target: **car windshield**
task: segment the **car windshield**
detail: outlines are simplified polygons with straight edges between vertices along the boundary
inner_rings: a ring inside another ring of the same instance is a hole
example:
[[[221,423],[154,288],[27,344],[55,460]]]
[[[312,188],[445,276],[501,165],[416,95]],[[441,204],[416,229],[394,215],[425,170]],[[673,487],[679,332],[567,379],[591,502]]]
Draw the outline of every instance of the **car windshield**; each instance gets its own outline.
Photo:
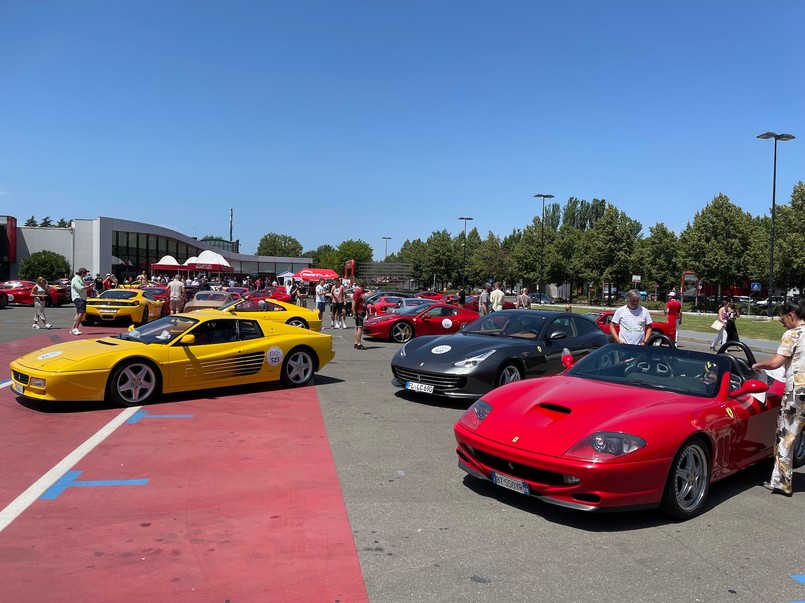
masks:
[[[230,298],[223,292],[197,292],[194,298],[194,301],[212,301],[223,302]]]
[[[714,397],[720,387],[723,376],[730,370],[731,362],[730,357],[724,354],[720,355],[655,346],[633,346],[614,344],[609,344],[589,354],[576,363],[566,374],[575,377],[652,389],[667,390],[689,395],[709,397]]]
[[[493,313],[480,318],[467,325],[462,332],[466,334],[531,338],[537,337],[541,331],[546,320],[544,315],[530,311],[507,312],[503,311]]]
[[[123,300],[135,298],[138,294],[137,290],[126,289],[122,290],[113,289],[102,292],[99,297],[103,299],[119,299]]]
[[[408,306],[395,308],[395,314],[402,315],[415,315],[422,311],[423,309],[421,305],[414,305]]]
[[[175,315],[177,316],[167,316],[141,326],[135,329],[124,332],[114,337],[122,340],[133,341],[149,344],[159,344],[164,345],[173,341],[200,321],[186,316]]]

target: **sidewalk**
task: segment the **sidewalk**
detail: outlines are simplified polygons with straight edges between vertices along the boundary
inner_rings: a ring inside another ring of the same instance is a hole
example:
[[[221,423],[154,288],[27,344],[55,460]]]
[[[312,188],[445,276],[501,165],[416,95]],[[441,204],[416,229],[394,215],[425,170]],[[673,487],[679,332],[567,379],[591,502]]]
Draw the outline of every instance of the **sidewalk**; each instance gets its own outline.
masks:
[[[741,337],[741,341],[746,343],[753,352],[760,352],[773,355],[777,352],[778,342],[774,341],[754,339],[750,339]],[[687,341],[703,344],[709,346],[714,337],[713,333],[685,330],[679,329],[679,339],[680,343]]]

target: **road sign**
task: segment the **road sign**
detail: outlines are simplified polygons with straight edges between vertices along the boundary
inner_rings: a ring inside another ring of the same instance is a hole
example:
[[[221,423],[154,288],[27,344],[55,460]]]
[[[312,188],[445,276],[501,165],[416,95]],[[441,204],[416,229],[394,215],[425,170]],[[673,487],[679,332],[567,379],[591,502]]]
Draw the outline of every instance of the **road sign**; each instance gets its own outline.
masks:
[[[752,282],[751,285],[751,291],[754,292],[760,292],[761,290],[761,283],[759,282]]]

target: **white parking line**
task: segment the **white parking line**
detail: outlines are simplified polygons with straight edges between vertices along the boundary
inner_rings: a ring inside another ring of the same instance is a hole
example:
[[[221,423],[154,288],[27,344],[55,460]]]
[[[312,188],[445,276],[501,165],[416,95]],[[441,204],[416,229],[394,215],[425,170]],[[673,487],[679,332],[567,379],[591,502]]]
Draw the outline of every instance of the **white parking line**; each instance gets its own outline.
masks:
[[[96,447],[136,412],[142,407],[138,406],[126,409],[77,448],[33,484],[4,509],[0,513],[0,532],[3,530],[68,471],[74,467],[79,461]]]

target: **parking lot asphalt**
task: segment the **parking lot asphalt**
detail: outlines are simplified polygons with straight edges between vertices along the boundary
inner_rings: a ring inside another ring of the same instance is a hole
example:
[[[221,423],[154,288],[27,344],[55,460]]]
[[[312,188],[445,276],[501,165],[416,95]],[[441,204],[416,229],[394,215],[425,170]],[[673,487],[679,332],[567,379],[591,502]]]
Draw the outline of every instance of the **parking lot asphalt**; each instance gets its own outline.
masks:
[[[331,496],[343,499],[368,600],[375,602],[538,601],[571,602],[599,600],[676,602],[785,602],[805,600],[805,540],[791,537],[805,510],[805,475],[797,469],[792,499],[773,495],[761,487],[771,468],[768,462],[712,486],[707,511],[688,522],[674,522],[655,511],[602,514],[587,514],[546,505],[469,477],[457,468],[451,427],[468,404],[403,394],[391,386],[389,364],[399,345],[382,341],[365,341],[366,351],[352,348],[352,330],[323,330],[333,336],[336,358],[315,377],[315,391],[339,485],[332,487]],[[28,309],[12,308],[0,312],[0,342],[22,353],[31,334]],[[251,408],[260,392],[247,392],[230,399],[218,392],[159,404],[160,413],[170,413],[188,404],[212,408],[232,402],[232,409]],[[0,536],[0,583],[13,579],[8,558],[31,554]],[[310,555],[310,565],[299,579],[315,584],[327,555]],[[67,329],[72,308],[52,309],[51,323]],[[231,431],[234,442],[251,437],[248,423],[254,419],[244,412],[242,426]],[[179,601],[210,601],[202,595],[181,591],[164,596]],[[19,461],[4,447],[2,472],[15,472]],[[36,418],[34,413],[19,418],[16,424],[2,426],[8,436]],[[707,344],[681,333],[683,347],[707,350]],[[75,417],[54,413],[64,432],[74,428]],[[279,594],[273,597],[245,596],[235,600],[290,601]],[[255,563],[238,578],[260,582]],[[5,390],[0,405],[10,407],[21,402]],[[255,459],[270,473],[276,460],[259,457]],[[326,600],[362,600],[354,591]],[[280,433],[284,426],[267,421],[260,427]],[[215,454],[198,455],[201,463],[215,463]],[[225,507],[208,509],[211,517],[227,513]],[[156,451],[163,434],[156,434],[151,444]],[[55,585],[66,577],[57,574],[49,579]],[[130,569],[122,564],[119,570],[124,577]],[[138,450],[149,450],[145,441]]]

